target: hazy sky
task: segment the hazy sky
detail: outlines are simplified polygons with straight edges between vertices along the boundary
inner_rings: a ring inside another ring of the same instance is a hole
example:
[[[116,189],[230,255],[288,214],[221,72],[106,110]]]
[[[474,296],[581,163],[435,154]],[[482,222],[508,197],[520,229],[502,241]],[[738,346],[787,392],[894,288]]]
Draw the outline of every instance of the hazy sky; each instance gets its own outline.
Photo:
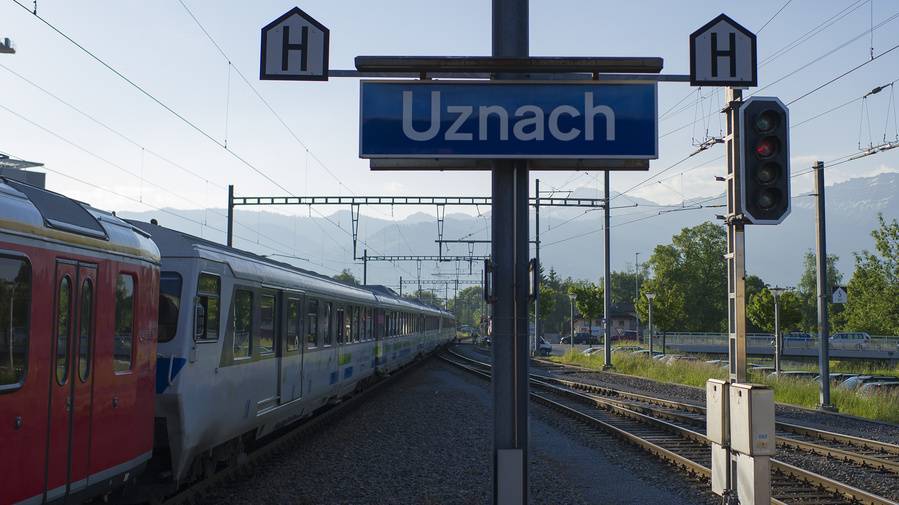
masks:
[[[284,1],[232,2],[204,0],[183,0],[230,58],[232,69],[177,0],[108,2],[39,0],[39,14],[204,131],[297,194],[488,194],[489,173],[369,172],[367,161],[358,159],[358,79],[333,79],[326,83],[258,81],[260,28],[296,4]],[[18,54],[0,56],[0,151],[47,164],[49,187],[110,210],[147,210],[147,205],[179,208],[220,207],[226,203],[226,184],[235,183],[238,195],[279,194],[283,192],[71,44],[11,0],[0,0],[0,36],[13,38]],[[756,32],[785,1],[531,1],[531,55],[663,56],[666,73],[688,73],[688,34],[722,11]],[[887,21],[873,32],[873,52],[877,55],[899,43],[899,5],[895,0],[795,0],[759,33],[760,85],[762,95],[776,95],[788,102],[871,57],[871,25]],[[490,51],[490,1],[403,1],[307,1],[298,5],[331,29],[331,69],[352,69],[355,55],[487,55]],[[830,160],[856,151],[861,144],[876,143],[896,136],[890,88],[878,94],[793,129],[792,140],[793,172],[805,171],[815,159]],[[698,91],[680,83],[660,85],[659,93],[661,120],[660,156],[647,172],[612,174],[613,191],[621,191],[666,168],[695,149],[693,142],[721,133],[722,116],[703,117],[721,107],[722,93],[710,87]],[[718,194],[725,188],[713,179],[724,172],[721,145],[688,160],[631,194],[664,203]],[[899,48],[791,106],[791,117],[794,124],[899,78]],[[899,169],[899,149],[836,167],[828,173],[829,183]],[[597,174],[535,172],[544,188],[597,187]],[[89,120],[13,74],[12,70],[128,137],[133,143]],[[233,70],[238,68],[283,117],[301,141],[295,140]],[[821,33],[785,52],[777,52],[848,6],[848,13]],[[421,208],[365,209],[374,215],[402,217]],[[794,178],[794,193],[810,189],[811,180],[806,176]],[[97,189],[52,172],[64,173],[104,188]],[[638,209],[619,210],[612,219],[624,219]],[[326,215],[338,209],[322,208]]]

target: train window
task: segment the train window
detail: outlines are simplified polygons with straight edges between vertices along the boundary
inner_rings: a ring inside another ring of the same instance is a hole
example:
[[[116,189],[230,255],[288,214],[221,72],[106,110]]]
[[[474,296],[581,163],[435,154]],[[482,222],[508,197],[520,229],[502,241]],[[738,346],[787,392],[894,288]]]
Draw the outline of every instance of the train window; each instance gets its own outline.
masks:
[[[71,326],[71,279],[66,274],[60,282],[57,299],[57,312],[56,357],[55,361],[56,377],[57,383],[61,385],[66,383],[68,371],[68,345]]]
[[[271,354],[275,352],[274,343],[275,300],[274,295],[265,294],[260,297],[260,318],[258,347],[261,354]]]
[[[317,299],[310,299],[307,301],[306,332],[306,344],[308,348],[313,348],[318,345],[319,323],[319,303]]]
[[[353,341],[358,342],[363,339],[362,330],[362,326],[360,318],[360,306],[353,306],[353,316],[352,320],[353,324]]]
[[[345,316],[345,329],[344,333],[345,337],[345,342],[349,343],[353,342],[353,333],[355,330],[355,317],[354,312],[355,308],[351,306],[346,308]]]
[[[181,275],[176,272],[161,272],[160,277],[160,286],[158,316],[158,342],[165,342],[171,341],[176,336],[177,330],[181,296],[182,280]]]
[[[373,320],[373,309],[369,307],[365,309],[365,319],[366,317],[365,325],[366,339],[374,339]]]
[[[221,281],[219,277],[215,275],[206,273],[201,273],[198,278],[197,299],[197,303],[195,309],[195,339],[200,340],[209,340],[213,341],[218,340],[220,307],[220,291]]]
[[[333,302],[326,302],[322,304],[322,315],[321,313],[322,323],[320,326],[323,336],[322,341],[323,345],[328,346],[333,344],[333,336],[331,316],[333,309]]]
[[[114,371],[119,372],[130,370],[132,366],[133,348],[134,293],[134,277],[129,274],[119,274],[116,286],[115,325],[113,359]]]
[[[286,336],[285,343],[287,352],[295,351],[299,349],[300,330],[300,302],[296,299],[289,299],[287,307]]]
[[[0,390],[18,387],[23,381],[26,370],[29,336],[29,323],[31,292],[31,265],[25,260],[5,257],[0,257]]]
[[[347,319],[344,308],[340,307],[336,309],[336,321],[337,339],[337,343],[340,344],[344,343],[347,326],[348,326]]]
[[[251,335],[253,307],[253,292],[246,290],[238,289],[235,294],[234,309],[234,320],[233,325],[234,329],[233,342],[233,357],[237,359],[250,357],[252,349]]]
[[[93,286],[90,279],[85,279],[82,284],[80,298],[79,337],[78,350],[78,372],[81,382],[86,382],[89,376],[90,371],[91,349],[91,338],[93,330]]]

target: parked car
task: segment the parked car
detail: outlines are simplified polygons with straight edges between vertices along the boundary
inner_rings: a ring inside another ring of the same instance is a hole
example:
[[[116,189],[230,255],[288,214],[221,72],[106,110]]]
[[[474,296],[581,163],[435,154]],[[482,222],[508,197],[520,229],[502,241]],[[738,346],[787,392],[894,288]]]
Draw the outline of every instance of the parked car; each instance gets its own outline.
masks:
[[[541,356],[548,356],[552,354],[552,347],[547,340],[542,337],[538,337],[537,354]]]
[[[650,357],[650,351],[647,349],[639,349],[641,350],[633,351],[632,353],[633,355]],[[652,351],[652,357],[656,356],[664,354],[663,353],[656,351]]]
[[[899,382],[899,377],[890,376],[857,375],[859,376],[852,377],[842,382],[838,387],[845,389],[854,390],[859,388],[865,384],[875,382]]]
[[[864,384],[859,388],[858,392],[865,395],[878,393],[899,392],[899,381],[882,381],[880,382],[871,382]]]
[[[632,352],[641,350],[642,348],[638,346],[620,346],[612,348],[612,352]]]
[[[819,375],[817,372],[800,370],[792,370],[788,371],[783,370],[778,374],[777,372],[773,372],[767,375],[769,378],[784,377],[796,378],[811,379],[817,379]]]
[[[729,364],[727,360],[717,359],[713,360],[709,360],[705,361],[705,363],[711,365],[726,368],[730,365]]]
[[[700,360],[695,356],[674,355],[667,359],[666,362],[669,366],[677,362],[699,362]]]
[[[574,345],[597,345],[600,343],[599,338],[588,333],[576,333],[574,337]],[[567,336],[560,339],[560,344],[571,344],[571,337]]]
[[[588,356],[603,351],[603,347],[589,347],[583,351],[582,352],[583,355]]]
[[[653,359],[661,361],[662,360],[666,359],[669,355],[667,355],[663,353],[660,353],[654,356],[653,355]]]
[[[642,342],[643,340],[642,336],[635,330],[617,330],[611,337],[611,341],[637,341]]]
[[[831,382],[840,383],[850,378],[857,376],[861,374],[847,373],[830,373],[829,376]],[[820,380],[820,375],[816,375],[815,380],[818,381]]]
[[[811,342],[814,340],[811,334],[806,332],[792,331],[793,332],[784,333],[782,337],[784,346],[786,346],[792,343],[806,343]],[[769,343],[773,348],[776,342],[773,338]]]
[[[832,348],[853,349],[859,350],[863,348],[870,342],[871,338],[869,334],[864,332],[841,332],[833,334],[830,338]]]

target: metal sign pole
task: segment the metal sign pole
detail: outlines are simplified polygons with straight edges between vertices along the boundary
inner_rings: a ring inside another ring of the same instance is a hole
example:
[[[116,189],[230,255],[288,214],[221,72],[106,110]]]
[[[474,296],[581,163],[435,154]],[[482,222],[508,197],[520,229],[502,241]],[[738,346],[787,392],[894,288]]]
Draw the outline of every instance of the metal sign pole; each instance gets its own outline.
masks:
[[[604,315],[605,322],[604,327],[604,362],[603,369],[612,369],[611,346],[611,280],[610,257],[610,173],[608,170],[604,172],[604,223],[603,227],[604,231]]]
[[[536,355],[538,347],[538,339],[541,334],[540,329],[541,324],[540,311],[540,284],[542,281],[540,270],[541,267],[540,258],[540,182],[537,178],[535,184],[535,198],[536,202],[535,209],[535,245],[536,277],[534,297],[535,323],[534,335],[532,352]]]
[[[727,252],[726,256],[728,281],[728,324],[729,382],[734,383],[745,383],[747,379],[747,364],[745,302],[745,239],[740,198],[740,173],[739,166],[741,153],[739,148],[741,131],[738,109],[742,101],[742,90],[730,87],[726,89],[727,117],[727,128],[726,147],[728,155],[727,178]],[[736,485],[737,477],[732,459],[733,454],[728,444],[725,448],[727,464],[725,494],[729,503],[736,501]]]
[[[492,253],[495,266],[494,278],[496,301],[493,305],[493,355],[494,363],[492,377],[494,400],[494,467],[493,498],[496,505],[525,505],[528,500],[527,470],[528,418],[528,361],[528,319],[529,285],[528,272],[529,212],[528,171],[527,162],[522,160],[495,160],[492,171]],[[528,20],[529,6],[527,0],[492,0],[492,56],[497,57],[527,57],[529,52]],[[497,79],[521,77],[513,75],[499,74]]]
[[[824,169],[824,162],[818,161],[813,167],[815,175],[816,213],[817,294],[817,314],[818,324],[820,385],[819,406],[822,410],[835,410],[830,400],[829,357],[829,331],[828,308],[830,289],[827,277],[827,261],[826,238]]]

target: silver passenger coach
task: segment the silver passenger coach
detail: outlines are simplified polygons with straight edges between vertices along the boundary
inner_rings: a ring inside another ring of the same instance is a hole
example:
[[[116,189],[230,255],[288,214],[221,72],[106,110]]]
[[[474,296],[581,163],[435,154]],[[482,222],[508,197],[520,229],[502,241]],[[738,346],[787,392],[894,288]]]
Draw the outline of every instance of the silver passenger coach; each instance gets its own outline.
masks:
[[[162,254],[156,387],[156,456],[171,466],[171,480],[177,484],[211,473],[220,462],[229,462],[240,456],[254,441],[356,390],[378,373],[385,373],[412,361],[454,337],[452,314],[430,305],[404,299],[383,286],[351,287],[319,274],[149,223],[130,221],[135,226],[149,233]]]

